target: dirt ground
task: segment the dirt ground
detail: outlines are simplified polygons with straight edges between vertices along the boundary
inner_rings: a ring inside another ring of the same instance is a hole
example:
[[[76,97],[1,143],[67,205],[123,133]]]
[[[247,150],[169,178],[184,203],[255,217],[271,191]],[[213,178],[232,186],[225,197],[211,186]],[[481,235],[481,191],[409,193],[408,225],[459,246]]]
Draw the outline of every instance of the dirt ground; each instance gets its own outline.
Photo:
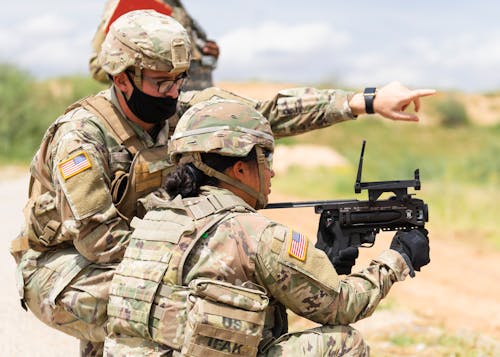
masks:
[[[27,169],[2,168],[0,172],[0,190],[1,194],[0,207],[0,214],[4,238],[0,240],[0,271],[2,275],[2,288],[0,296],[0,356],[11,357],[51,357],[78,356],[78,341],[46,326],[35,318],[32,314],[23,310],[20,305],[15,280],[15,263],[9,252],[10,242],[18,233],[23,221],[22,209],[26,200],[28,180],[26,175]]]
[[[388,297],[391,308],[375,312],[373,316],[355,324],[370,344],[375,343],[377,335],[405,327],[433,328],[444,329],[453,334],[468,335],[500,344],[500,253],[474,247],[473,243],[467,244],[447,232],[431,231],[431,263],[422,269],[415,279],[409,279],[394,286]],[[12,239],[16,236],[22,223],[22,208],[26,200],[27,181],[26,168],[0,168],[0,191],[2,195],[0,202],[0,214],[4,236],[0,248],[0,270],[3,274],[2,294],[0,294],[0,334],[1,356],[77,356],[78,341],[47,327],[20,307],[14,279],[15,264],[7,249]],[[312,208],[283,210],[263,210],[264,214],[275,220],[294,227],[314,239],[318,220]],[[279,89],[293,86],[284,84],[263,85],[258,83],[239,85],[221,83],[222,87],[257,98],[268,98]],[[354,269],[360,269],[379,252],[389,246],[390,234],[381,234],[374,248],[361,250],[361,255]],[[295,199],[273,191],[269,202],[290,201]],[[301,319],[292,319],[292,329],[308,327],[313,325]],[[297,158],[296,154],[286,152],[282,155],[276,152],[275,162],[282,162],[287,158]],[[340,164],[343,160],[332,152],[324,151],[323,155],[334,155]],[[472,241],[479,237],[469,237]]]
[[[452,331],[466,330],[490,336],[500,341],[500,272],[499,266],[500,254],[475,248],[471,245],[457,242],[453,237],[443,235],[437,232],[431,232],[431,263],[422,269],[414,279],[409,278],[403,282],[396,284],[389,293],[388,298],[393,299],[398,308],[413,313],[420,321],[436,326],[440,326]],[[267,216],[277,221],[289,224],[307,234],[310,239],[315,239],[318,218],[313,212],[312,208],[268,210],[261,211]],[[375,246],[369,249],[362,249],[354,270],[363,268],[379,252],[388,247],[392,236],[389,232],[378,235]],[[290,197],[273,194],[270,202],[290,200]],[[364,323],[360,327],[370,329],[370,318]]]
[[[416,278],[395,285],[388,298],[395,298],[397,305],[410,312],[419,319],[431,325],[444,327],[452,331],[471,331],[489,336],[500,342],[500,253],[476,247],[472,244],[465,244],[448,232],[435,232],[431,233],[431,264],[418,273]],[[308,234],[311,239],[315,237],[318,219],[311,208],[289,210],[266,210],[262,212],[277,221],[290,224]],[[280,89],[294,87],[291,83],[218,83],[220,87],[258,99],[269,98]],[[374,247],[370,249],[362,249],[356,267],[362,268],[375,254],[388,246],[392,235],[388,233],[379,236]],[[314,157],[317,161],[343,163],[343,158],[330,150],[323,149],[315,151],[315,155],[307,154],[308,158]],[[277,151],[274,162],[282,164],[279,171],[286,169],[288,159],[297,160],[297,154],[279,156]],[[273,193],[269,202],[290,201],[291,197],[285,197],[277,193]],[[368,319],[358,323],[360,329],[368,329],[372,326],[380,327],[377,323],[371,324]],[[481,116],[475,110],[473,117],[485,117],[484,112],[491,112],[491,102],[486,109],[483,102]],[[490,118],[481,124],[496,122],[498,117]],[[476,105],[481,98],[471,97]],[[472,242],[480,237],[470,236]],[[392,323],[383,317],[388,325]],[[308,162],[309,166],[316,164]]]
[[[500,270],[498,266],[500,259],[500,253],[477,249],[471,244],[460,243],[454,237],[438,232],[431,232],[431,264],[423,269],[416,277],[395,285],[388,295],[393,308],[378,311],[371,317],[355,324],[356,328],[363,332],[370,343],[370,338],[388,331],[399,330],[403,327],[440,328],[450,332],[484,338],[500,344]],[[0,210],[5,236],[2,241],[0,265],[4,276],[3,292],[0,296],[1,309],[0,314],[0,343],[3,347],[2,356],[61,356],[76,355],[77,341],[45,326],[20,308],[15,287],[14,272],[15,268],[14,263],[8,252],[10,240],[16,235],[22,223],[22,207],[26,198],[27,178],[23,171],[2,169],[1,173],[0,188],[3,198],[0,202]],[[275,220],[291,226],[301,231],[314,240],[318,217],[313,212],[312,208],[264,210],[261,212]],[[391,235],[384,233],[378,237],[375,247],[361,250],[361,255],[354,269],[361,269],[379,252],[389,246]],[[315,325],[301,319],[292,319],[292,331]],[[269,202],[289,201],[295,199],[273,191]],[[286,155],[281,157],[276,157],[276,161],[284,161],[294,155]]]

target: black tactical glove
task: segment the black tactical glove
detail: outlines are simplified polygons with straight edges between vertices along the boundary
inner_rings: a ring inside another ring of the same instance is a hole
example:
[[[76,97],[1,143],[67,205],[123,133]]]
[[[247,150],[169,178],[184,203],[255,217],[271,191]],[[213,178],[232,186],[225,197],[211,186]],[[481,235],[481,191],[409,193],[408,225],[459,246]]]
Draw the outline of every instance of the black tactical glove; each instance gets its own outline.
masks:
[[[355,261],[359,253],[357,247],[348,247],[339,250],[335,245],[336,235],[333,229],[331,222],[330,223],[324,211],[320,217],[317,235],[317,241],[315,247],[324,251],[328,257],[338,274],[350,274],[352,268],[355,264]]]
[[[404,258],[410,269],[410,276],[415,277],[415,270],[419,272],[421,267],[427,265],[430,261],[429,253],[430,249],[429,244],[428,234],[427,230],[422,228],[423,229],[415,229],[407,232],[403,231],[398,231],[395,235],[391,243],[390,248],[399,252]]]
[[[355,265],[355,261],[359,254],[358,247],[347,247],[346,249],[340,250],[338,255],[331,258],[330,259],[335,269],[338,274],[350,274],[353,266]]]

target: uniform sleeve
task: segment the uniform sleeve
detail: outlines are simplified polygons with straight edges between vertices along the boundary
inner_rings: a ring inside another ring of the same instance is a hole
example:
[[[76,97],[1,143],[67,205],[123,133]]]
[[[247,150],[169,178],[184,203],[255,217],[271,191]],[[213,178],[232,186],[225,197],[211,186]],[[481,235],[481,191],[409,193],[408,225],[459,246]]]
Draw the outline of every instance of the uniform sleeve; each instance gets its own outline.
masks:
[[[322,90],[311,88],[300,88],[281,90],[271,100],[260,101],[240,96],[234,93],[214,87],[199,91],[192,91],[181,93],[179,100],[179,117],[183,114],[188,108],[202,101],[218,98],[237,100],[254,107],[268,119],[271,125],[275,137],[282,137],[300,134],[309,131],[326,127],[345,121],[356,119],[352,113],[348,103],[352,93],[333,89]]]
[[[269,120],[273,131],[276,137],[281,137],[300,134],[305,132],[330,126],[334,124],[349,120],[356,119],[352,113],[348,103],[352,93],[333,89],[321,90],[313,88],[294,88],[279,91],[275,97],[270,100],[259,102],[256,108]]]
[[[349,324],[371,315],[376,307],[395,282],[404,279],[408,273],[408,268],[404,260],[397,252],[390,250],[384,252],[367,267],[358,273],[343,277],[339,277],[324,252],[315,248],[313,243],[305,236],[291,229],[277,224],[272,224],[264,231],[257,250],[256,263],[256,271],[263,284],[273,297],[297,314],[318,323],[325,324]]]
[[[65,123],[58,131],[55,137],[55,143],[49,159],[52,178],[56,195],[56,204],[61,220],[61,234],[65,240],[72,240],[75,247],[85,258],[93,262],[102,263],[115,262],[121,260],[130,235],[128,223],[121,218],[113,204],[110,189],[111,173],[108,166],[108,154],[101,131],[90,122],[82,121]]]

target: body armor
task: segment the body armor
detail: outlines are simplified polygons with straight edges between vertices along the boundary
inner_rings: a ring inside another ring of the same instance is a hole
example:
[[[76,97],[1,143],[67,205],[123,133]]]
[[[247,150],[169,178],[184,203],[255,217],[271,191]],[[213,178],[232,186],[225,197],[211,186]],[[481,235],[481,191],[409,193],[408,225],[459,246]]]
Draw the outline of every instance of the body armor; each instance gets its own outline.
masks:
[[[255,356],[262,337],[268,300],[264,289],[251,283],[238,286],[225,282],[208,279],[195,279],[185,285],[183,279],[186,260],[198,241],[206,236],[214,226],[239,214],[251,213],[255,211],[233,195],[221,194],[182,199],[178,197],[171,201],[157,201],[154,210],[149,210],[143,219],[134,219],[131,224],[135,229],[123,260],[117,269],[110,290],[110,299],[108,307],[109,329],[112,333],[145,338],[170,347],[187,355],[202,355],[223,356],[220,346],[226,347],[222,350],[247,356]]]
[[[137,202],[139,198],[143,197],[161,186],[165,178],[174,167],[169,161],[166,146],[159,146],[148,148],[141,142],[128,122],[108,100],[101,96],[87,97],[67,108],[66,113],[77,108],[82,107],[98,117],[101,125],[103,124],[120,145],[123,145],[133,158],[128,171],[118,170],[112,172],[112,176],[110,191],[113,203],[122,216],[129,221],[137,214]],[[25,209],[28,224],[24,237],[19,238],[13,242],[13,253],[25,250],[29,247],[42,252],[55,246],[63,247],[72,245],[68,242],[69,238],[61,236],[60,229],[61,224],[59,214],[56,209],[55,194],[51,181],[50,173],[46,167],[42,172],[32,172],[29,188],[29,201]],[[49,129],[40,148],[39,155],[45,156],[50,147],[53,138],[59,126],[64,124],[67,120],[58,120]]]

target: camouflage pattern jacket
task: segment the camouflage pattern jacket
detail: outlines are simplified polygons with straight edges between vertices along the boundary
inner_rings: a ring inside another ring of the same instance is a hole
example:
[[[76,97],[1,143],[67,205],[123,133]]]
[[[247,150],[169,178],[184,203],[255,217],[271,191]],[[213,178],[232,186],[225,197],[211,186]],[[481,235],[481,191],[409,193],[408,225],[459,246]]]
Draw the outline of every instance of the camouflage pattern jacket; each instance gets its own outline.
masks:
[[[120,261],[129,238],[130,230],[128,222],[135,213],[134,208],[121,212],[117,207],[118,202],[128,208],[135,207],[137,195],[122,195],[128,180],[121,180],[123,173],[128,173],[132,163],[137,157],[131,149],[134,145],[153,150],[154,155],[147,155],[138,164],[140,171],[136,180],[136,193],[147,193],[160,186],[169,164],[166,153],[166,145],[178,119],[177,114],[170,118],[154,139],[138,126],[123,117],[113,88],[100,93],[95,97],[104,98],[110,112],[120,119],[120,125],[127,126],[134,143],[124,143],[117,137],[116,128],[111,128],[97,115],[79,106],[57,119],[48,130],[31,164],[30,198],[25,208],[26,230],[12,244],[13,255],[28,248],[27,239],[30,247],[40,251],[73,245],[90,262],[107,263]],[[296,134],[323,127],[354,118],[348,106],[348,92],[303,88],[281,91],[270,101],[254,101],[217,88],[210,88],[203,91],[183,92],[179,98],[179,116],[195,103],[216,97],[241,100],[255,107],[269,119],[274,132],[278,137]]]
[[[190,15],[187,11],[183,4],[178,0],[163,0],[163,2],[169,5],[172,9],[172,17],[178,21],[188,32],[192,41],[193,47],[192,60],[197,61],[201,61],[203,55],[201,51],[202,49],[200,45],[202,42],[207,40],[207,36],[203,29],[199,25]]]
[[[209,41],[205,32],[199,24],[188,12],[180,0],[163,0],[163,2],[172,8],[172,17],[175,19],[185,28],[189,35],[192,44],[191,61],[188,78],[184,81],[183,88],[186,90],[200,90],[214,86],[212,73],[217,65],[217,58],[203,53],[203,49],[207,41]]]
[[[154,192],[146,199],[148,211],[143,220],[137,223],[132,242],[127,249],[126,256],[116,271],[110,291],[110,302],[108,307],[110,334],[144,337],[174,347],[182,346],[187,316],[186,287],[201,279],[225,282],[237,286],[253,283],[264,288],[271,302],[266,311],[267,316],[262,339],[267,340],[273,335],[274,321],[272,306],[281,305],[306,318],[321,324],[336,325],[346,325],[370,315],[395,282],[405,279],[409,270],[400,254],[392,250],[384,251],[364,270],[340,279],[324,252],[315,248],[308,238],[292,229],[272,221],[257,213],[231,192],[220,188],[204,186],[198,198],[175,199],[170,201]],[[230,208],[225,210],[225,217],[206,227],[207,223],[223,211],[219,202],[233,202]],[[237,317],[224,319],[224,327],[242,330],[241,323],[236,323]],[[214,315],[206,321],[214,325]],[[197,230],[205,226],[202,232]]]
[[[185,82],[184,87],[189,90],[201,90],[213,86],[212,72],[216,66],[217,59],[211,56],[207,56],[202,53],[203,46],[207,39],[207,35],[201,27],[190,15],[182,3],[178,0],[163,0],[164,3],[171,7],[172,11],[171,16],[179,22],[187,31],[191,40],[192,46],[192,53],[191,64],[188,78]],[[98,58],[102,43],[106,35],[105,28],[109,25],[109,21],[120,0],[108,0],[105,4],[102,16],[91,43],[92,51],[89,61],[89,69],[92,77],[97,80],[103,83],[109,83],[109,79],[99,63]]]

